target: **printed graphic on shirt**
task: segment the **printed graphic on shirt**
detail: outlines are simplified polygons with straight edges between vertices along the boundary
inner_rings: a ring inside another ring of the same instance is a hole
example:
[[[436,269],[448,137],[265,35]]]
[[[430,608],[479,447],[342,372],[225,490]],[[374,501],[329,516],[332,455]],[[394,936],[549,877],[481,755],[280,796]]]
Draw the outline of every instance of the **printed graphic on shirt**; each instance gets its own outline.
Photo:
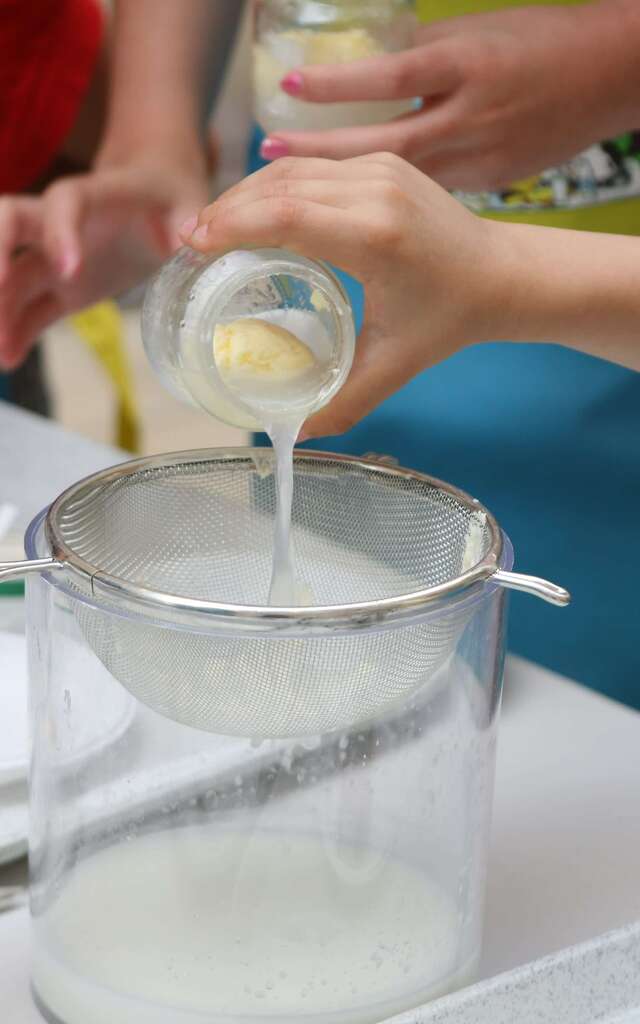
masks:
[[[557,209],[573,210],[640,196],[640,131],[628,133],[615,139],[592,146],[564,165],[547,170],[538,175],[516,182],[503,190],[478,193],[455,193],[464,203],[476,212],[512,212]]]

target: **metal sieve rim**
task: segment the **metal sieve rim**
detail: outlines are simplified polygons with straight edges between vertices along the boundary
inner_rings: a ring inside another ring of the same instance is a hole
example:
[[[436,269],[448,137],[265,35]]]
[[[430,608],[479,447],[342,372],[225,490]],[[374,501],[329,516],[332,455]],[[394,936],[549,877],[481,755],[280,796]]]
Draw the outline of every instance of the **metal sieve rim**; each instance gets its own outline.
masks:
[[[305,607],[286,607],[239,605],[188,598],[143,586],[105,572],[76,554],[61,532],[65,512],[76,502],[89,499],[104,486],[120,479],[150,470],[215,461],[254,462],[265,457],[264,448],[230,447],[204,449],[149,456],[129,461],[97,472],[75,483],[61,494],[50,507],[45,520],[45,535],[57,567],[69,570],[83,592],[123,610],[151,613],[155,619],[175,622],[175,615],[195,616],[212,626],[287,631],[291,628],[359,628],[414,617],[425,610],[468,592],[474,585],[487,582],[499,570],[503,549],[503,534],[494,517],[480,502],[454,486],[429,475],[398,466],[391,466],[384,460],[371,457],[362,458],[328,452],[295,450],[297,463],[331,463],[351,466],[382,475],[420,482],[447,493],[468,510],[485,515],[491,543],[483,559],[468,571],[443,583],[388,598],[359,603]]]

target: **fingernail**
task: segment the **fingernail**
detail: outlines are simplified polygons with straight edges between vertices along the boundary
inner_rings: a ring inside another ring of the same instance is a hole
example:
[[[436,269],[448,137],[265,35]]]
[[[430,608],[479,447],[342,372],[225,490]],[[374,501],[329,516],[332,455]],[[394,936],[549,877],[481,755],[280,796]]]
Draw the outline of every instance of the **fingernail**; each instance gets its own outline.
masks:
[[[204,224],[196,229],[191,236],[191,241],[197,244],[203,243],[208,240],[209,228],[209,224]]]
[[[181,237],[188,238],[193,234],[198,224],[198,216],[192,216],[184,221],[179,228],[179,233]]]
[[[71,250],[69,249],[63,251],[58,260],[58,270],[63,280],[68,280],[72,278],[76,272],[80,264],[80,260],[77,254]]]
[[[292,71],[285,76],[280,82],[280,86],[283,91],[292,96],[299,96],[303,89],[304,82],[302,74],[297,71]]]
[[[288,155],[288,147],[283,140],[267,138],[262,143],[260,149],[260,154],[263,159],[270,161],[278,159]]]

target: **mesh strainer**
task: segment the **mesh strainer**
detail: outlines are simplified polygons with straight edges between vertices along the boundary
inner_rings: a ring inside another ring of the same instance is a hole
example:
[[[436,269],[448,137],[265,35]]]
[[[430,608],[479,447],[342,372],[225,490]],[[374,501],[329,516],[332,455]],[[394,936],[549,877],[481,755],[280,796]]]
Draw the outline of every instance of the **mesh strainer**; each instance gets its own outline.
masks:
[[[496,521],[476,500],[437,480],[373,460],[303,452],[295,456],[295,494],[292,533],[299,575],[314,596],[312,607],[276,608],[265,606],[269,588],[276,495],[273,453],[260,449],[232,449],[182,453],[138,460],[99,473],[69,488],[51,507],[44,522],[49,558],[0,566],[0,580],[35,572],[60,574],[62,586],[79,599],[72,602],[80,628],[96,655],[116,678],[141,701],[168,717],[197,728],[228,734],[279,737],[328,732],[374,715],[417,688],[448,659],[472,612],[473,599],[488,581],[527,590],[559,605],[568,603],[568,592],[544,581],[501,570],[503,538]]]

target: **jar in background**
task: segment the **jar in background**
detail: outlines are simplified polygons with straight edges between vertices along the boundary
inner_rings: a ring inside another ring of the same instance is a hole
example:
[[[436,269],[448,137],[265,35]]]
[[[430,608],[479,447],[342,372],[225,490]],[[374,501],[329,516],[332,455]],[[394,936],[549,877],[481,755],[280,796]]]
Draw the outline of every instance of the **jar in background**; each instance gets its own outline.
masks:
[[[69,1024],[374,1024],[471,982],[479,960],[504,638],[504,590],[488,582],[466,597],[468,623],[446,663],[420,687],[371,717],[328,733],[255,741],[253,735],[221,735],[178,723],[135,700],[93,651],[80,623],[93,622],[108,633],[115,625],[155,632],[161,652],[167,630],[179,629],[184,652],[212,639],[212,625],[156,620],[154,611],[130,610],[81,594],[52,574],[32,577],[28,582],[32,759],[30,852],[33,931],[32,984],[48,1020]],[[314,638],[318,671],[331,675],[341,663],[343,645],[360,644],[389,659],[389,686],[404,681],[392,654],[409,646],[420,664],[419,630],[447,631],[459,597],[422,612],[419,623],[365,623]],[[380,467],[367,475],[371,498],[345,535],[345,566],[374,526],[382,530],[398,483]],[[258,637],[229,619],[221,645],[232,643],[239,661],[260,643],[271,665],[293,657],[292,647],[309,642],[308,626],[291,638],[277,629]],[[343,462],[315,456],[301,467],[302,480],[316,478],[320,507],[334,494],[337,524],[347,494],[364,483],[342,473]],[[265,510],[275,481],[253,462],[255,451],[233,454],[240,508]],[[31,526],[26,546],[29,559],[49,555],[42,515]],[[189,658],[174,666],[178,689],[190,676]],[[404,550],[388,543],[383,558],[390,563]],[[506,540],[502,567],[511,568],[512,552]],[[87,734],[101,739],[88,747]],[[225,546],[214,557],[228,558]]]
[[[352,364],[355,345],[355,329],[350,302],[338,280],[327,266],[281,249],[236,250],[219,257],[207,257],[185,248],[163,266],[147,290],[142,317],[143,342],[149,359],[164,385],[176,396],[199,407],[227,424],[247,429],[260,429],[264,424],[223,379],[216,364],[213,339],[216,327],[247,317],[260,319],[289,330],[313,351],[318,369],[309,387],[286,402],[289,414],[299,408],[309,416],[327,403],[344,383]]]
[[[412,0],[278,0],[257,0],[255,18],[254,67],[254,104],[256,120],[265,133],[289,130],[318,130],[381,123],[408,112],[415,107],[415,100],[355,102],[323,104],[303,102],[288,95],[280,88],[280,81],[290,70],[308,65],[343,63],[405,49],[413,44],[417,21]]]

